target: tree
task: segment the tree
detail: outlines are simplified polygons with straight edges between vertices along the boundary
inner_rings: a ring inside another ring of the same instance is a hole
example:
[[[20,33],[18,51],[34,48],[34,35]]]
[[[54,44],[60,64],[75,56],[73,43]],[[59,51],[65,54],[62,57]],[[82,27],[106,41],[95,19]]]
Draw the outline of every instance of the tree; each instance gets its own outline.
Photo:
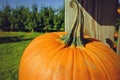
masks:
[[[38,7],[35,3],[32,7],[32,10],[31,10],[28,8],[23,6],[17,7],[13,9],[10,8],[9,5],[5,7],[3,11],[0,11],[0,28],[1,30],[10,31],[19,31],[36,32],[34,31],[38,32],[42,32],[55,31],[64,30],[64,7],[59,8],[58,10],[54,9],[51,7],[41,7],[40,11],[38,11]]]
[[[22,6],[13,10],[11,16],[10,15],[11,28],[13,31],[23,31],[25,26],[24,27],[25,18],[26,20],[25,11],[25,7]]]
[[[1,10],[0,15],[0,27],[2,30],[9,31],[10,29],[10,24],[11,26],[10,21],[10,19],[9,21],[11,12],[11,7],[8,5],[7,4],[3,10],[3,13]]]
[[[23,6],[20,7],[13,10],[10,18],[11,20],[10,19],[11,23],[11,27],[13,31],[25,31],[29,32],[33,30],[32,29],[33,24],[31,23],[32,21],[31,17],[31,13],[29,9],[30,8],[26,8]]]
[[[64,6],[60,8],[59,9],[54,18],[54,21],[56,30],[58,30],[63,31],[64,29],[65,23],[64,25],[64,21],[65,17],[64,19],[65,15],[65,7]]]
[[[41,25],[41,27],[40,25],[41,29],[42,29],[47,32],[48,31],[52,31],[54,28],[54,18],[55,10],[50,7],[44,7],[43,9],[42,7],[40,13],[41,17],[40,15],[41,19],[41,23],[40,21]]]
[[[38,9],[37,4],[35,4],[33,5],[32,6],[31,18],[32,20],[31,24],[32,26],[32,32],[36,31],[36,30],[38,26],[38,18],[37,20],[38,16]]]

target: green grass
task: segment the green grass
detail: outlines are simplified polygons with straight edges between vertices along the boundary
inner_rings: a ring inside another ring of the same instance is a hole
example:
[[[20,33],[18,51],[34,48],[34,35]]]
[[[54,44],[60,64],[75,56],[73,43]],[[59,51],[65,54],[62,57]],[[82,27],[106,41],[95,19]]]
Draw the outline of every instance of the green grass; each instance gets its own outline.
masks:
[[[18,72],[20,60],[24,50],[31,41],[32,40],[36,37],[42,34],[40,33],[32,33],[16,32],[0,32],[0,80],[18,80]]]

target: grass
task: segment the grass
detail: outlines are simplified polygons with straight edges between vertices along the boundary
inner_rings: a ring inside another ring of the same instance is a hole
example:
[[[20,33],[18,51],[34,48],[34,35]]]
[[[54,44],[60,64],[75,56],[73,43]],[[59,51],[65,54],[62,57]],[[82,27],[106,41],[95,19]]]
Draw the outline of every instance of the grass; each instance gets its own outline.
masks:
[[[42,33],[32,33],[16,32],[0,32],[0,80],[18,80],[18,73],[19,65],[22,54],[24,50],[31,41],[32,40],[36,37],[40,35]]]

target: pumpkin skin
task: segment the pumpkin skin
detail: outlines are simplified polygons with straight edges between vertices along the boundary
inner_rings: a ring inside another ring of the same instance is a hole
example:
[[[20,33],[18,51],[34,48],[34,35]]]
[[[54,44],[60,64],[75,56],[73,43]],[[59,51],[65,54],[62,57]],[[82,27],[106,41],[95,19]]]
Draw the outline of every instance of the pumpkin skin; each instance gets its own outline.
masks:
[[[19,74],[19,80],[120,80],[120,59],[111,48],[110,48],[101,42],[97,40],[87,37],[89,36],[84,36],[83,29],[84,31],[84,19],[82,11],[80,8],[79,2],[76,0],[72,0],[70,4],[70,6],[74,8],[76,11],[75,19],[70,32],[69,33],[63,32],[56,32],[44,34],[43,35],[36,38],[31,42],[25,50],[20,63]]]
[[[114,36],[117,40],[119,34],[118,33],[117,31],[114,35]]]
[[[118,56],[114,53],[114,51],[101,42],[97,40],[93,39],[91,39],[92,41],[86,44],[84,45],[86,46],[77,46],[77,47],[73,45],[69,46],[66,46],[63,41],[60,40],[61,36],[68,33],[64,32],[54,32],[52,33],[43,34],[43,35],[36,38],[31,42],[25,50],[20,63],[19,76],[19,80],[120,80],[120,60]]]
[[[120,8],[117,9],[118,14],[120,14]]]

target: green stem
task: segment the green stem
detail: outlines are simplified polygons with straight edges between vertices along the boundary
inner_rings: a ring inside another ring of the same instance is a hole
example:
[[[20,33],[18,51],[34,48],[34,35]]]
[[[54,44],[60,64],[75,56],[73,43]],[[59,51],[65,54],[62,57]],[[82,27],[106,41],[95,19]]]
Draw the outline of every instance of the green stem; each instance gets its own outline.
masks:
[[[75,19],[73,23],[73,27],[72,25],[71,29],[67,35],[62,38],[64,41],[66,45],[71,46],[71,45],[78,46],[83,46],[84,35],[83,30],[84,32],[84,20],[83,13],[80,7],[81,7],[78,1],[76,0],[72,0],[70,4],[71,7],[76,11],[75,18]]]

